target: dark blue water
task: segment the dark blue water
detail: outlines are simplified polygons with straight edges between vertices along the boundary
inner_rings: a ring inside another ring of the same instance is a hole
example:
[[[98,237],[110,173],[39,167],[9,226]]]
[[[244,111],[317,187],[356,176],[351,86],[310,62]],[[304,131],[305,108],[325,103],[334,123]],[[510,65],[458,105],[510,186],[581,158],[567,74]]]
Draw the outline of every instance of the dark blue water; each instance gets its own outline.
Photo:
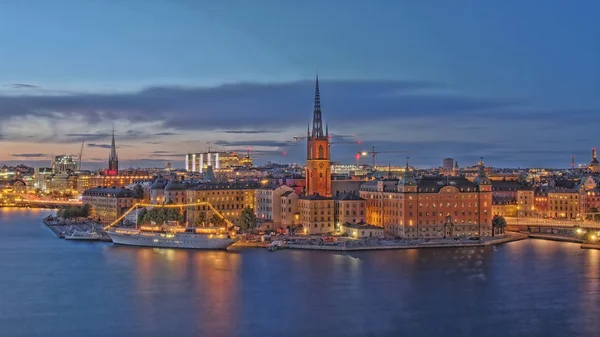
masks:
[[[442,249],[366,252],[343,254],[329,252],[283,251],[271,253],[261,249],[247,249],[236,252],[215,252],[123,247],[102,243],[70,242],[58,239],[39,221],[48,211],[0,209],[0,336],[504,336],[600,336],[600,251],[581,250],[576,244],[531,240],[502,245],[497,249]]]

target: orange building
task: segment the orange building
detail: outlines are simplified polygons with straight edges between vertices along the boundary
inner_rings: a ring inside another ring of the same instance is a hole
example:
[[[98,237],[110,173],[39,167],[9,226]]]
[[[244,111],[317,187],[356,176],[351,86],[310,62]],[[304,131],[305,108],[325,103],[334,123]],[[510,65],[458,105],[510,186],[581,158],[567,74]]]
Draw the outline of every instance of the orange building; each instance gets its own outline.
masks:
[[[307,156],[305,176],[306,182],[306,195],[298,200],[298,211],[300,215],[305,234],[311,234],[328,233],[334,231],[334,202],[331,196],[331,170],[329,137],[327,127],[323,130],[322,114],[320,104],[320,99],[318,75],[316,81],[312,128],[307,134]]]
[[[426,238],[486,236],[491,235],[492,204],[491,182],[481,166],[478,175],[472,182],[463,177],[435,176],[416,179],[407,166],[407,172],[397,184],[396,188],[389,182],[370,182],[361,187],[361,197],[367,200],[367,220],[374,220],[372,224],[382,226],[388,235],[407,238]]]

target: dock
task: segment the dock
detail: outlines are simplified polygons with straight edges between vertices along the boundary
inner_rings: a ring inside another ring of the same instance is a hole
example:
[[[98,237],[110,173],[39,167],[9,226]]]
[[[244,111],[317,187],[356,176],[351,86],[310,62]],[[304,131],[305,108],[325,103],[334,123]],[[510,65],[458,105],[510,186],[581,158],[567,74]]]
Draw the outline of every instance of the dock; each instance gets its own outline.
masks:
[[[96,223],[82,222],[78,222],[62,223],[54,219],[44,218],[43,222],[46,226],[49,229],[59,238],[64,239],[66,235],[70,235],[73,229],[79,231],[90,231],[94,226],[97,228],[102,226]],[[112,242],[111,238],[106,232],[102,232],[102,238],[98,241]]]

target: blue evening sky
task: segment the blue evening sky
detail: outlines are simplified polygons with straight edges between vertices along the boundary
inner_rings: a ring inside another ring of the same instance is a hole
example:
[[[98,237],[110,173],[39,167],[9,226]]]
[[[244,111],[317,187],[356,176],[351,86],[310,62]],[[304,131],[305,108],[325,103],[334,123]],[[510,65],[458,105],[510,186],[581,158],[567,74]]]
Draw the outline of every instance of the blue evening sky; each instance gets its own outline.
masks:
[[[388,149],[409,149],[416,165],[440,165],[442,157],[451,156],[470,164],[483,155],[495,166],[566,166],[574,153],[581,163],[589,161],[589,148],[600,144],[594,124],[600,104],[600,46],[599,1],[428,0],[424,1],[315,1],[87,0],[9,0],[0,2],[0,107],[1,161],[36,161],[61,152],[75,153],[82,134],[90,134],[98,146],[86,148],[91,166],[105,162],[105,133],[116,118],[122,138],[121,158],[128,157],[134,166],[164,161],[151,152],[171,152],[175,165],[180,166],[182,152],[203,150],[209,144],[221,144],[223,149],[254,147],[265,158],[277,161],[302,160],[301,146],[290,145],[287,159],[279,155],[293,135],[306,127],[311,111],[312,82],[317,66],[322,80],[323,112],[333,132],[362,134],[362,143]],[[351,162],[356,149],[340,146],[336,160]],[[273,130],[267,133],[223,133],[218,130],[258,130],[262,126]],[[174,121],[189,118],[197,128]],[[291,119],[278,118],[286,114],[302,115]],[[347,98],[358,101],[347,108]],[[180,142],[197,143],[183,148]],[[224,121],[213,121],[217,113]],[[146,102],[161,100],[149,107]]]

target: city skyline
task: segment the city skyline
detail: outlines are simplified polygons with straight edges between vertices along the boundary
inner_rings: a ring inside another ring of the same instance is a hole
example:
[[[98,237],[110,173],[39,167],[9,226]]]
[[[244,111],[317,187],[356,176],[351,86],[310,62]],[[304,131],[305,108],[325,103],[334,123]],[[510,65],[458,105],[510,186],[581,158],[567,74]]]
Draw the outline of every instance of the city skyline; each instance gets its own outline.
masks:
[[[493,166],[526,167],[569,167],[573,153],[577,163],[590,163],[592,147],[600,146],[593,122],[600,105],[597,61],[600,50],[593,42],[600,30],[592,21],[599,4],[562,5],[541,7],[523,3],[484,5],[468,1],[461,5],[439,2],[437,6],[389,3],[380,7],[350,2],[342,15],[331,2],[316,7],[310,0],[294,6],[276,3],[248,8],[251,17],[241,16],[248,4],[221,5],[158,1],[143,7],[141,2],[130,2],[128,6],[93,2],[84,6],[73,1],[38,2],[39,12],[5,2],[0,7],[1,40],[3,61],[0,65],[0,163],[46,164],[52,155],[78,153],[82,139],[86,142],[83,159],[85,169],[106,167],[112,126],[115,122],[121,167],[160,166],[167,160],[182,168],[185,152],[212,149],[244,151],[249,147],[258,161],[303,162],[305,141],[294,141],[293,136],[303,136],[311,117],[314,76],[319,67],[323,112],[332,134],[353,134],[362,144],[333,144],[332,161],[354,164],[354,154],[375,147],[384,150],[406,150],[410,154],[379,155],[378,163],[402,164],[407,155],[415,165],[440,166],[443,157],[454,157],[461,166],[472,165],[481,157]],[[256,22],[259,16],[278,18]],[[326,18],[336,17],[335,28]],[[94,37],[84,42],[76,36]],[[111,18],[108,26],[101,18]]]

